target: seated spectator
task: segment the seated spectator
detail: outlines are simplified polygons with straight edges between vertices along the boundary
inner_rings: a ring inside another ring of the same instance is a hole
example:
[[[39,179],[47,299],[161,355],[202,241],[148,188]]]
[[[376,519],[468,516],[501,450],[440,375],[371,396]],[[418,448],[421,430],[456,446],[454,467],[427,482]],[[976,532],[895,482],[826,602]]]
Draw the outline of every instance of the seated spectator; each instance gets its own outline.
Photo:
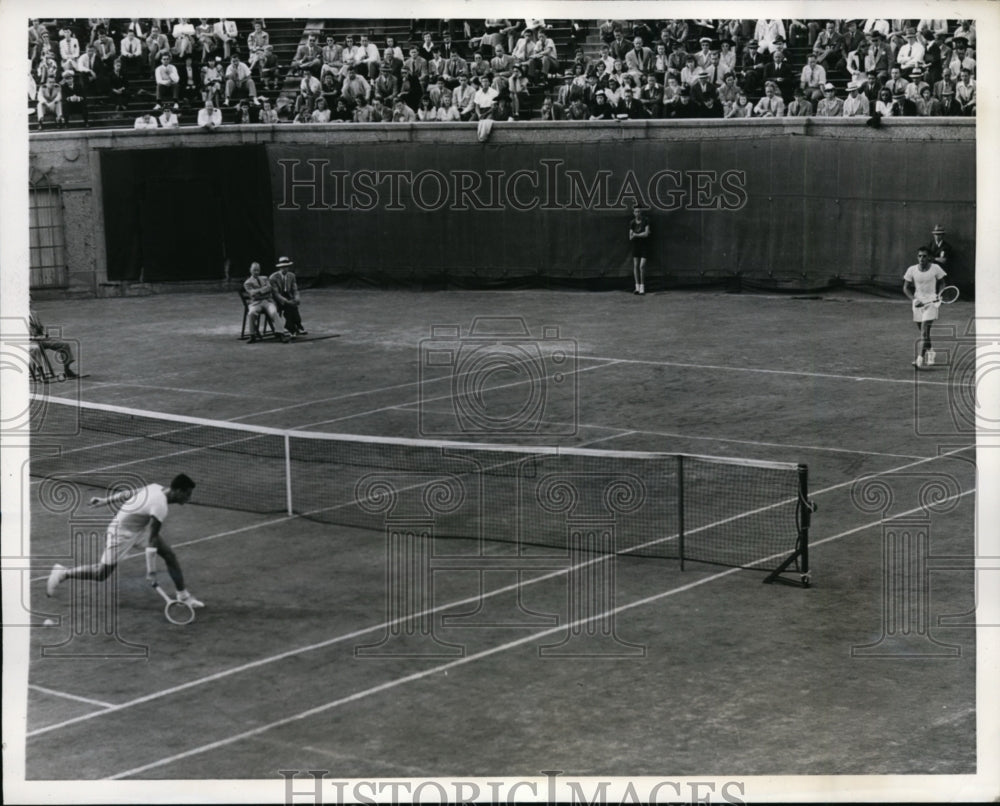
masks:
[[[884,42],[884,37],[877,31],[873,31],[870,37],[870,45],[866,54],[864,68],[866,72],[874,74],[877,80],[884,83],[888,77],[890,56],[889,51]]]
[[[543,121],[552,121],[565,119],[565,108],[561,106],[557,107],[550,97],[545,97],[542,102],[539,112],[539,119]]]
[[[309,124],[313,123],[310,110],[303,107],[294,115],[293,124]]]
[[[969,44],[967,38],[960,36],[955,36],[950,41],[953,46],[948,62],[948,66],[953,76],[957,76],[963,68],[969,70],[971,76],[975,77],[976,69],[976,61],[971,55],[969,51]]]
[[[161,63],[161,55],[170,51],[169,41],[167,37],[158,26],[153,26],[149,35],[146,41],[146,47],[148,58],[149,69],[154,72]]]
[[[178,128],[180,124],[178,115],[179,107],[175,104],[172,106],[165,106],[159,116],[159,120],[160,128]]]
[[[867,97],[860,93],[861,85],[857,82],[852,80],[847,86],[848,97],[843,101],[842,108],[842,117],[869,117],[870,113],[870,107]]]
[[[511,52],[511,56],[515,63],[522,67],[522,69],[527,69],[528,65],[528,59],[534,46],[535,35],[533,30],[529,29],[524,29]]]
[[[608,103],[606,90],[597,90],[594,102],[591,106],[589,120],[612,120],[614,115],[614,108]]]
[[[898,62],[901,72],[905,76],[911,76],[913,70],[917,69],[923,63],[925,51],[924,45],[917,41],[916,28],[908,27],[905,32],[906,43],[896,52],[896,61]]]
[[[736,101],[725,114],[725,118],[733,119],[748,118],[752,116],[753,108],[749,101],[745,92],[740,90],[737,95]]]
[[[461,120],[466,121],[471,119],[474,112],[474,102],[476,90],[470,83],[467,76],[463,75],[459,77],[458,84],[452,91],[452,96],[454,104],[458,108]]]
[[[60,85],[56,83],[56,76],[51,74],[46,77],[46,82],[38,89],[36,99],[36,113],[38,121],[38,129],[42,130],[45,119],[50,116],[58,126],[63,122],[62,93]]]
[[[692,54],[685,57],[685,66],[681,71],[679,80],[681,85],[690,87],[697,82],[697,77],[699,70],[697,67],[695,58]]]
[[[392,115],[392,122],[400,122],[411,123],[416,121],[416,114],[399,96],[394,105]]]
[[[127,107],[131,100],[131,93],[129,83],[125,75],[122,64],[120,60],[116,60],[113,66],[112,72],[108,77],[108,91],[110,96],[109,101],[114,104],[116,111],[124,111]],[[86,92],[86,85],[81,83],[81,85]]]
[[[819,32],[813,47],[813,52],[816,56],[816,63],[823,67],[826,74],[831,74],[835,69],[841,54],[842,37],[836,28],[836,21],[828,20],[823,31]]]
[[[97,71],[99,75],[103,74],[110,73],[114,61],[117,57],[117,47],[112,39],[105,30],[97,38],[94,43],[98,58],[98,64]]]
[[[736,52],[733,48],[734,42],[730,37],[722,37],[719,42],[719,63],[720,67],[723,71],[723,76],[730,72],[736,72],[737,66],[737,56]]]
[[[718,96],[718,91],[717,86],[709,81],[709,75],[706,70],[702,69],[697,73],[696,80],[690,87],[690,93],[692,104],[700,108],[706,106],[706,99],[710,98],[717,102]]]
[[[252,99],[257,97],[257,90],[248,67],[242,62],[237,54],[233,54],[225,73],[225,105],[229,105],[233,97],[248,97]]]
[[[940,115],[950,117],[964,115],[961,106],[955,98],[955,91],[951,86],[947,86],[943,89],[941,98],[939,99],[940,111]]]
[[[492,117],[494,103],[499,93],[492,85],[492,77],[488,74],[479,82],[479,88],[475,93],[473,103],[474,108],[473,119],[478,120],[487,119]]]
[[[646,116],[651,119],[657,119],[661,116],[663,96],[663,87],[657,83],[656,77],[652,72],[646,75],[646,84],[641,87],[637,96],[644,107],[646,112]]]
[[[807,64],[802,70],[800,77],[800,87],[803,91],[803,97],[811,102],[818,102],[823,96],[823,88],[827,81],[825,69],[817,61],[817,56],[815,52],[809,52],[807,56]]]
[[[158,101],[170,98],[175,100],[179,99],[180,79],[177,69],[171,62],[171,55],[165,52],[160,57],[160,65],[156,69],[154,75],[156,86],[156,97]]]
[[[470,66],[470,84],[472,78],[478,78],[480,79],[490,72],[489,63],[478,50],[473,56],[473,60]]]
[[[468,77],[469,71],[468,63],[457,51],[453,51],[451,56],[446,62],[442,74],[448,86],[454,88],[459,82],[459,78],[462,76]]]
[[[248,343],[252,344],[260,340],[258,329],[260,314],[264,314],[270,322],[275,333],[281,335],[282,341],[287,341],[292,337],[286,327],[279,330],[278,311],[274,301],[274,291],[267,276],[261,276],[261,265],[255,261],[250,265],[250,275],[244,283],[244,290],[248,298],[247,309],[250,319],[250,338]]]
[[[491,117],[495,121],[508,121],[513,119],[513,113],[509,94],[505,89],[501,89],[495,101]]]
[[[195,27],[196,39],[200,49],[200,59],[201,63],[208,63],[211,58],[214,54],[216,43],[213,26],[206,18],[200,18],[199,24]]]
[[[120,62],[125,73],[129,77],[133,77],[141,74],[143,61],[142,52],[142,42],[131,29],[121,41],[120,46],[121,51]]]
[[[590,109],[582,97],[576,97],[571,100],[569,105],[565,111],[565,118],[568,120],[579,121],[588,120],[590,115]]]
[[[317,36],[311,32],[307,37],[305,42],[299,45],[290,64],[289,75],[298,76],[306,73],[319,78],[323,65],[323,53],[317,44]],[[345,54],[342,47],[341,52],[342,59]]]
[[[179,18],[173,27],[172,34],[174,39],[173,54],[178,61],[182,60],[189,55],[193,55],[195,49],[196,35],[195,28],[188,18]]]
[[[63,366],[63,374],[68,380],[78,377],[77,373],[72,369],[72,365],[75,361],[70,343],[50,336],[42,322],[35,312],[31,311],[29,315],[29,337],[32,349],[37,350],[48,350],[56,353]]]
[[[843,117],[843,101],[836,97],[834,85],[828,82],[824,87],[824,96],[818,103],[816,109],[816,117]]]
[[[341,97],[352,106],[356,104],[358,99],[362,97],[370,99],[372,91],[371,85],[363,76],[359,74],[354,66],[349,66],[341,87]]]
[[[342,75],[344,64],[344,46],[337,43],[332,35],[326,37],[326,43],[322,48],[320,52],[321,64],[319,77],[321,81],[327,73],[332,73],[338,76]],[[293,60],[292,64],[295,71],[300,71]]]
[[[534,78],[546,78],[558,70],[559,62],[555,41],[549,36],[547,30],[543,27],[539,27],[536,32],[535,38],[529,53],[529,68]]]
[[[403,50],[397,45],[393,36],[386,36],[386,44],[383,50],[383,62],[387,57],[394,63],[394,70],[398,75],[398,71],[401,67],[405,57]],[[454,50],[458,53],[458,47]],[[450,41],[450,35],[447,40]],[[398,67],[395,66],[398,61]]]
[[[82,82],[77,80],[75,71],[68,69],[64,71],[60,87],[60,92],[62,99],[62,114],[56,121],[62,125],[67,125],[74,114],[79,114],[85,127],[89,127],[88,109],[86,91]]]
[[[432,122],[437,121],[437,111],[434,107],[430,97],[425,94],[421,99],[418,108],[416,112],[417,120],[421,122]]]
[[[884,86],[888,88],[893,96],[906,93],[906,90],[909,84],[908,80],[902,77],[900,70],[898,66],[893,66],[890,70],[890,75]]]
[[[134,129],[159,129],[159,124],[158,120],[152,111],[146,111],[134,121]]]
[[[508,80],[506,87],[511,104],[512,114],[515,119],[521,118],[522,108],[526,108],[529,102],[528,91],[529,84],[527,78],[523,75],[520,67],[515,65],[512,70],[512,74]]]
[[[413,78],[422,83],[429,77],[429,66],[427,60],[420,55],[417,47],[414,46],[409,49],[409,57],[404,61],[402,69],[408,71]]]
[[[371,122],[379,123],[380,122],[392,122],[392,111],[391,107],[383,103],[382,99],[375,97],[371,103]]]
[[[963,67],[960,72],[960,78],[955,87],[954,94],[962,115],[969,116],[974,116],[976,113],[976,81],[972,78],[971,71],[967,68]]]
[[[199,110],[197,118],[197,125],[204,130],[210,131],[215,129],[222,125],[223,121],[221,110],[216,107],[211,97],[205,99],[203,108]]]
[[[647,119],[649,116],[644,105],[635,97],[633,87],[627,86],[622,89],[622,96],[615,110],[615,116],[620,119]]]
[[[222,49],[224,58],[228,60],[231,57],[234,43],[238,41],[238,27],[234,20],[224,18],[220,18],[213,26],[213,34],[215,42],[215,50]]]
[[[778,19],[774,19],[768,20],[758,20],[754,33],[754,39],[756,39],[761,53],[766,54],[773,52],[775,49],[775,44],[778,39],[784,41],[786,32],[782,20]]]
[[[441,105],[442,99],[446,91],[445,81],[442,76],[438,76],[428,85],[426,94],[430,97],[433,106],[436,110]]]
[[[709,82],[717,87],[721,86],[724,82],[725,77],[730,71],[722,66],[721,64],[719,51],[713,50],[710,55],[708,63],[704,69],[708,76]]]
[[[919,67],[913,69],[910,74],[910,81],[905,90],[905,94],[908,108],[908,114],[916,115],[916,104],[920,100],[922,91],[925,86],[929,86],[923,79],[923,72]]]
[[[740,89],[736,82],[736,75],[733,73],[728,73],[725,77],[723,84],[718,90],[718,97],[722,107],[724,118],[736,102]]]
[[[875,104],[875,113],[881,117],[899,117],[902,113],[901,108],[893,101],[892,92],[888,87],[882,87],[879,91],[878,99]]]
[[[217,56],[213,60],[202,67],[201,74],[201,94],[203,102],[211,98],[215,107],[221,106],[224,76],[221,57]]]
[[[976,43],[976,27],[975,20],[960,20],[959,24],[953,33],[953,37],[964,39],[969,47],[975,47]]]
[[[279,117],[271,102],[268,98],[261,96],[261,108],[258,117],[258,122],[265,124],[277,124],[279,121]]]
[[[790,64],[786,59],[782,48],[776,47],[773,52],[771,62],[763,67],[762,77],[765,83],[769,81],[775,84],[776,90],[785,105],[792,98],[792,92],[797,83]]]
[[[783,117],[785,112],[785,106],[783,101],[778,92],[777,85],[773,82],[769,81],[765,83],[764,90],[765,94],[759,101],[754,108],[754,116],[770,118],[775,117]]]
[[[263,29],[263,25],[261,20],[253,20],[253,30],[247,35],[248,59],[248,66],[253,72],[264,57],[267,47],[270,43],[269,33]]]
[[[932,90],[934,95],[939,101],[943,99],[945,87],[947,87],[953,90],[956,82],[956,78],[951,72],[950,68],[946,66],[942,68],[940,80],[934,83]],[[951,93],[954,97],[954,92]]]
[[[184,104],[185,108],[189,108],[190,102],[200,100],[201,96],[201,70],[195,66],[191,55],[184,57],[184,62],[178,69],[180,92],[180,96]]]
[[[811,103],[805,96],[804,90],[800,87],[796,87],[793,93],[793,99],[786,108],[786,117],[807,117],[813,115],[813,108]]]
[[[59,52],[59,57],[61,66],[64,70],[70,67],[75,68],[75,63],[81,54],[79,41],[73,33],[71,29],[67,28],[60,31]]]
[[[941,105],[937,98],[933,97],[931,88],[927,84],[923,84],[921,90],[921,97],[917,100],[915,105],[917,116],[941,116]]]
[[[671,119],[689,119],[701,117],[701,110],[691,101],[691,91],[689,87],[685,86],[681,86],[678,92],[678,99],[676,104],[670,112]]]
[[[490,62],[491,72],[496,76],[506,78],[510,77],[514,63],[513,58],[505,53],[503,45],[497,45],[494,50],[494,56]]]
[[[300,307],[301,300],[295,274],[288,270],[294,265],[292,260],[287,257],[281,256],[276,263],[276,271],[270,275],[269,280],[275,304],[278,312],[284,319],[286,332],[293,338],[297,335],[308,335],[301,320]]]
[[[367,35],[361,35],[356,55],[356,66],[360,75],[366,78],[369,82],[373,81],[377,78],[379,73],[380,57],[378,49],[369,39]]]
[[[313,122],[318,123],[329,123],[332,118],[332,111],[327,107],[327,103],[324,97],[321,95],[315,99],[314,107],[311,116]]]
[[[874,104],[878,97],[881,85],[877,80],[875,74],[863,73],[856,79],[860,84],[860,93],[868,99],[870,108],[874,109]]]

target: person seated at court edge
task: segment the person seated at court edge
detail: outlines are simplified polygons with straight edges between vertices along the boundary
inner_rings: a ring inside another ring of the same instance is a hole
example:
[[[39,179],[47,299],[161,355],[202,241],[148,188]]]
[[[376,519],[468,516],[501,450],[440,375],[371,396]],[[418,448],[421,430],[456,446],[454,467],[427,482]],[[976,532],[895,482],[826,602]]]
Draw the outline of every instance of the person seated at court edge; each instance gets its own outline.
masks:
[[[258,333],[259,318],[262,312],[268,319],[275,333],[279,333],[278,311],[273,299],[273,290],[267,276],[262,276],[260,263],[255,261],[250,265],[250,275],[244,283],[244,288],[247,298],[247,310],[250,320],[250,338],[248,343],[252,344],[260,340]],[[291,334],[286,330],[279,332],[283,341],[288,341]]]
[[[207,98],[203,109],[199,110],[197,120],[197,125],[204,130],[214,130],[223,124],[221,110],[216,108],[211,98]]]
[[[278,312],[284,317],[286,331],[293,337],[308,334],[302,323],[299,307],[301,300],[295,274],[289,270],[294,264],[290,258],[283,256],[278,259],[276,266],[276,271],[270,275],[269,280]]]

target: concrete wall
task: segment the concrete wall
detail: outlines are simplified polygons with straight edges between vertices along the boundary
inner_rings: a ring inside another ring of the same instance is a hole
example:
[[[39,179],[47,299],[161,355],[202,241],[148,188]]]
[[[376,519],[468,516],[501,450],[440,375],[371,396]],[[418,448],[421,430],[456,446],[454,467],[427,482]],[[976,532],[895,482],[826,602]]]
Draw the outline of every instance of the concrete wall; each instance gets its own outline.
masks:
[[[691,255],[738,244],[747,277],[765,280],[788,267],[807,271],[835,245],[846,277],[896,278],[913,259],[914,246],[939,222],[966,261],[959,278],[968,288],[973,281],[975,238],[975,120],[889,120],[876,130],[860,120],[789,119],[737,121],[653,121],[545,124],[529,122],[495,124],[487,142],[479,143],[475,124],[229,126],[210,134],[197,130],[45,132],[29,136],[32,173],[44,172],[64,193],[69,294],[116,294],[155,291],[107,284],[100,156],[105,149],[194,148],[262,144],[270,154],[324,159],[333,154],[350,154],[350,167],[375,166],[386,153],[411,154],[419,167],[431,156],[439,163],[448,161],[447,147],[455,144],[458,164],[478,149],[486,155],[473,160],[473,167],[489,165],[490,154],[506,154],[505,168],[516,169],[519,154],[537,162],[538,155],[583,155],[614,171],[638,165],[662,146],[679,154],[714,154],[713,160],[754,173],[763,159],[779,180],[749,188],[751,204],[719,225],[687,225],[684,215],[669,219],[669,225],[683,227]],[[370,266],[355,256],[321,266],[303,266],[304,273],[362,274]],[[299,220],[276,219],[276,240],[316,225],[303,210]],[[793,223],[795,242],[760,222]],[[688,270],[703,273],[727,270],[699,257],[700,265]],[[534,238],[562,237],[539,225],[533,225]],[[802,276],[804,286],[829,275],[828,262],[817,277]],[[429,268],[435,259],[433,250],[415,264]],[[690,168],[704,168],[704,157],[688,158]],[[627,267],[626,246],[620,246],[622,266],[614,274]],[[386,253],[387,264],[399,257]],[[386,231],[374,224],[371,233]]]

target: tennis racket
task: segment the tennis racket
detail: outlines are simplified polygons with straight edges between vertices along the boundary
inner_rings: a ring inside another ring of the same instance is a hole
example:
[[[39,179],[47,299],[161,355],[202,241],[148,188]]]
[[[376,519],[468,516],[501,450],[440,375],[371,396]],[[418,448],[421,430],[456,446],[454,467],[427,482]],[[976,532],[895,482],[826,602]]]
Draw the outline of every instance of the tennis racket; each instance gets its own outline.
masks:
[[[959,297],[960,293],[958,288],[954,286],[947,286],[943,288],[935,299],[918,305],[917,307],[922,307],[926,305],[937,304],[950,304],[956,301]]]
[[[161,588],[155,578],[157,549],[153,547],[148,547],[145,552],[147,575],[152,587],[165,600],[164,615],[167,621],[176,625],[187,625],[195,620],[195,611],[190,604],[171,597]]]

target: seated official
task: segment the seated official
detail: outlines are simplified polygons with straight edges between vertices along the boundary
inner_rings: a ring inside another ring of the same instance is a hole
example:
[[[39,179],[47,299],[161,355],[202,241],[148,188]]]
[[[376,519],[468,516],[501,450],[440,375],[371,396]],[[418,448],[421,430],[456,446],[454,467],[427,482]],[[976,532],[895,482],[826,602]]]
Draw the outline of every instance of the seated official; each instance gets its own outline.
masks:
[[[49,350],[57,353],[63,365],[64,376],[69,379],[76,378],[77,374],[71,367],[75,360],[72,353],[71,345],[67,342],[49,337],[44,325],[35,313],[31,311],[29,319],[29,334],[33,349]]]
[[[276,271],[268,278],[278,310],[284,318],[286,331],[293,337],[297,335],[308,335],[302,323],[299,309],[300,297],[295,275],[288,269],[295,264],[287,257],[281,256],[276,264]]]
[[[253,343],[260,340],[258,332],[259,315],[263,312],[270,322],[275,333],[279,334],[278,317],[278,312],[273,299],[273,290],[266,276],[261,276],[261,268],[259,263],[255,261],[250,265],[250,277],[244,282],[244,289],[248,297],[247,308],[250,318],[251,332],[249,343]],[[290,335],[285,331],[280,334],[283,341],[288,341]]]

